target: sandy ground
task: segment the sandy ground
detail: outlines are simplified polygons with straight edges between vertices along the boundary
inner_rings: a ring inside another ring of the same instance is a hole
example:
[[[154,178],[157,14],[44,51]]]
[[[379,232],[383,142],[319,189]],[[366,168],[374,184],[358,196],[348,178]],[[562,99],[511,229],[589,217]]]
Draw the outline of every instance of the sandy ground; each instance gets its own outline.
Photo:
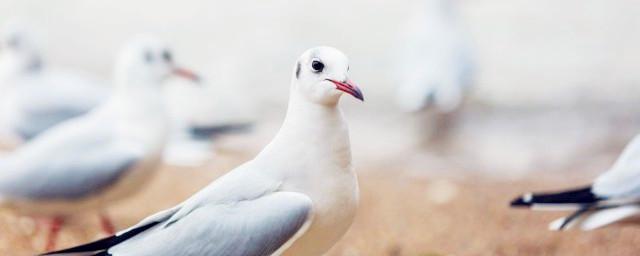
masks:
[[[360,170],[361,206],[355,222],[351,229],[329,254],[350,256],[363,255],[416,255],[420,256],[451,255],[632,255],[640,249],[640,233],[636,226],[615,226],[592,232],[576,232],[554,233],[546,230],[546,223],[562,215],[560,213],[536,212],[509,209],[506,204],[514,196],[528,190],[551,189],[566,186],[567,182],[577,185],[584,184],[587,180],[568,173],[560,179],[539,176],[533,181],[519,181],[515,182],[499,181],[468,174],[463,178],[439,175],[409,175],[401,169],[390,175],[383,175],[375,169]],[[122,229],[137,222],[144,216],[180,202],[213,179],[250,156],[226,153],[220,156],[211,166],[194,169],[164,167],[152,185],[135,197],[114,207],[109,210],[118,228]],[[28,219],[4,214],[0,218],[0,255],[31,255],[42,251],[45,233],[43,229],[36,230],[34,223]],[[73,219],[62,233],[59,242],[60,247],[71,246],[104,236],[99,230],[97,218],[90,213]]]

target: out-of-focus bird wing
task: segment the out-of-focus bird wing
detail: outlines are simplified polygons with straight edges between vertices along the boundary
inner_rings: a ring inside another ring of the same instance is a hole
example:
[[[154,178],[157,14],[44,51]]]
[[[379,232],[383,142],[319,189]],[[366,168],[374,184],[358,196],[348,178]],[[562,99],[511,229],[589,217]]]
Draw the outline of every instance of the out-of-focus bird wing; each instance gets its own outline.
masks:
[[[143,150],[135,144],[116,138],[109,125],[101,125],[101,122],[86,122],[95,120],[71,120],[51,130],[4,159],[0,166],[0,193],[3,197],[15,199],[43,200],[54,199],[78,199],[100,191],[117,181],[130,167],[143,157]]]

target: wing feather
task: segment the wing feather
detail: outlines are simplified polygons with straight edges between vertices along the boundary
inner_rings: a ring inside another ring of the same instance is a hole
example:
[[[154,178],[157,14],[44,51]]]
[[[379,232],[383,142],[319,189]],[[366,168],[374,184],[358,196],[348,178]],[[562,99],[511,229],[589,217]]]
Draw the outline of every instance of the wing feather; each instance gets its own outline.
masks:
[[[295,239],[304,231],[310,220],[312,205],[311,200],[306,196],[298,193],[288,192],[275,192],[253,200],[241,201],[233,204],[213,205],[206,205],[194,210],[171,225],[167,226],[158,225],[152,229],[143,233],[110,249],[109,253],[116,255],[231,255],[247,256],[270,255],[284,247],[291,244],[290,240]]]

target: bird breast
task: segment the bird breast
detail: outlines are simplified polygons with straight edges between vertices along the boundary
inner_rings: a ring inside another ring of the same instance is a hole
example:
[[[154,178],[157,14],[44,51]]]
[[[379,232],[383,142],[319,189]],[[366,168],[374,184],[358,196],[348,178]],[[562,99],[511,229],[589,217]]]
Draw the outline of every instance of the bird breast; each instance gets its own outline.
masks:
[[[300,191],[310,197],[313,203],[313,218],[311,224],[308,229],[289,249],[285,251],[285,255],[321,255],[327,251],[341,238],[351,225],[355,216],[359,198],[357,178],[353,171],[345,171],[341,172],[336,172],[330,177],[326,176],[319,178]]]

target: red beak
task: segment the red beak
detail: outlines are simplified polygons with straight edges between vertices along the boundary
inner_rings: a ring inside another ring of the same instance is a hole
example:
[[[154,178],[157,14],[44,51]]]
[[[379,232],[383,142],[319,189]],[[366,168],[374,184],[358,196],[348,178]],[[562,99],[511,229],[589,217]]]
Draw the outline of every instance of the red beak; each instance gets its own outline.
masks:
[[[177,67],[173,69],[173,74],[180,77],[190,80],[197,83],[201,81],[200,77],[195,73],[189,70]]]
[[[329,81],[335,84],[337,89],[341,91],[345,92],[362,101],[364,101],[364,97],[361,91],[352,81],[348,80],[341,82],[330,79],[326,79]]]

